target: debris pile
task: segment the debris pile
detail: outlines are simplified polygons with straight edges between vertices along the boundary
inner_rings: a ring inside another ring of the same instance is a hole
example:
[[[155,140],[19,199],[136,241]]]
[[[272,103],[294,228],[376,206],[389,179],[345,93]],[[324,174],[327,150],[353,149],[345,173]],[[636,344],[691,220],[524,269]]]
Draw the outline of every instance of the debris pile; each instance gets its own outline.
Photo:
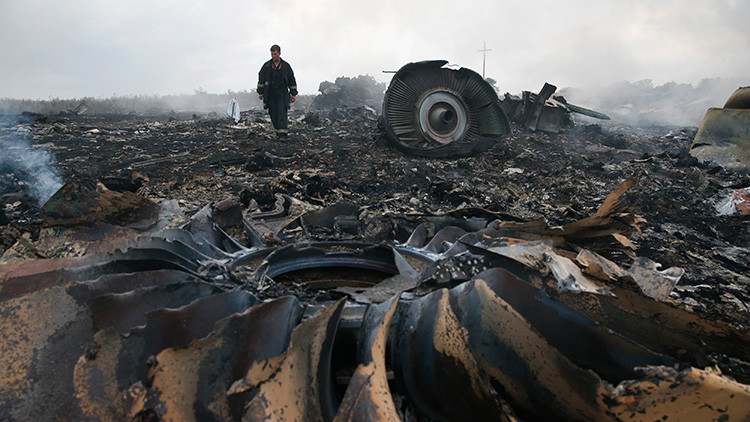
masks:
[[[750,186],[749,188],[739,189],[732,192],[724,199],[715,206],[719,215],[731,215],[737,212],[743,215],[750,215]]]
[[[723,419],[746,419],[750,413],[750,277],[750,237],[746,214],[717,215],[717,203],[750,184],[750,176],[700,162],[689,154],[695,128],[651,128],[648,136],[591,125],[574,126],[562,133],[529,132],[520,123],[509,123],[507,136],[474,157],[434,159],[405,155],[374,140],[377,116],[361,107],[340,109],[340,118],[308,123],[304,111],[291,110],[291,140],[275,141],[265,113],[247,110],[240,120],[170,115],[148,117],[69,115],[3,125],[3,136],[22,133],[30,144],[50,150],[54,166],[68,183],[42,208],[25,199],[29,185],[16,183],[2,194],[3,263],[0,267],[0,334],[6,347],[0,355],[0,419],[169,419],[430,420],[535,420]]]
[[[377,82],[371,75],[360,75],[354,78],[344,77],[337,77],[334,83],[327,81],[321,82],[319,89],[320,94],[315,97],[311,104],[311,108],[317,110],[330,110],[338,108],[358,107],[364,105],[379,111],[382,104],[385,88],[385,84]]]
[[[600,247],[597,238],[620,237],[620,250],[643,221],[618,210],[623,194],[637,182],[628,178],[607,197],[593,215],[557,228],[536,222],[504,222],[487,212],[467,209],[447,215],[394,215],[391,222],[400,226],[406,241],[399,241],[395,226],[374,244],[367,212],[354,203],[338,203],[322,208],[296,201],[276,212],[233,213],[232,202],[205,206],[180,228],[168,228],[133,238],[126,248],[79,257],[20,262],[0,267],[0,309],[4,315],[0,335],[12,347],[3,354],[3,418],[58,416],[71,419],[261,419],[320,420],[351,419],[406,420],[412,417],[462,420],[468,413],[481,420],[532,418],[624,420],[634,413],[654,419],[687,415],[710,419],[726,415],[745,419],[750,413],[750,387],[721,374],[729,372],[746,381],[741,362],[750,362],[750,335],[724,324],[708,321],[664,302],[681,272],[656,270],[653,262],[636,260],[628,272],[600,254],[613,249]],[[242,244],[221,227],[242,226],[249,242]],[[715,363],[715,352],[729,360]]]
[[[552,96],[557,87],[546,82],[540,92],[536,94],[529,91],[523,91],[521,98],[506,93],[501,101],[501,107],[509,119],[517,123],[527,130],[532,131],[540,131],[550,133],[559,133],[574,125],[569,113],[573,112],[604,120],[610,119],[607,115],[572,104],[568,103],[563,96]]]

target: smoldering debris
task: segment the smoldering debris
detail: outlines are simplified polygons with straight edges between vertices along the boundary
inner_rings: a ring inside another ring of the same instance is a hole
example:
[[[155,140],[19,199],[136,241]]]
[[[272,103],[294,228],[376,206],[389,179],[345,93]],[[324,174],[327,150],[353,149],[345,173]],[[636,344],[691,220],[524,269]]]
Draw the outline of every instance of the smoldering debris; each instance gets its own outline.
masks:
[[[559,133],[573,126],[571,113],[576,113],[597,119],[610,120],[610,117],[605,114],[576,105],[568,103],[562,95],[552,96],[558,87],[546,82],[538,94],[527,91],[523,91],[521,98],[506,93],[500,103],[501,107],[508,118],[530,131],[540,131],[550,133]]]
[[[406,244],[393,238],[373,245],[366,236],[358,241],[316,240],[339,216],[354,213],[359,227],[369,224],[359,208],[349,204],[301,215],[309,241],[299,242],[294,224],[285,225],[287,245],[239,244],[213,220],[213,207],[204,207],[184,226],[137,237],[128,249],[73,258],[29,261],[0,267],[0,307],[4,315],[0,335],[11,347],[1,356],[7,370],[0,384],[5,403],[1,409],[6,420],[54,414],[62,418],[107,420],[127,418],[258,420],[266,418],[324,420],[360,418],[409,420],[406,415],[462,421],[469,414],[480,420],[553,417],[562,420],[627,420],[632,413],[656,418],[699,414],[701,418],[750,417],[750,374],[743,374],[743,362],[750,362],[750,335],[730,326],[697,317],[627,283],[632,272],[617,270],[598,282],[616,292],[587,291],[568,285],[560,295],[558,273],[539,270],[537,263],[561,258],[580,247],[597,245],[569,229],[560,242],[536,225],[515,227],[515,232],[547,238],[543,258],[527,263],[526,254],[502,253],[495,245],[533,245],[519,235],[513,243],[502,230],[503,222],[475,216],[394,216],[413,227]],[[605,227],[630,182],[614,190],[592,217],[571,225],[577,227]],[[449,283],[433,284],[431,265],[467,255],[469,272],[454,271]],[[380,282],[406,285],[382,296],[352,295],[362,303],[342,296],[337,286],[376,291]],[[261,302],[257,297],[273,285],[285,285],[287,294]],[[265,218],[241,219],[251,233]],[[729,358],[704,371],[716,352]],[[633,330],[658,316],[659,325],[648,330]],[[618,265],[600,256],[598,261],[615,270]],[[419,233],[430,224],[435,225],[434,235]],[[669,332],[664,338],[648,336],[661,330]],[[721,371],[733,372],[738,381],[722,375]],[[623,226],[616,233],[634,233]]]
[[[354,78],[342,77],[336,78],[335,82],[323,81],[319,87],[319,94],[313,100],[310,107],[316,110],[330,110],[342,107],[346,108],[349,107],[368,106],[378,111],[382,105],[383,96],[385,89],[385,84],[377,82],[371,75],[360,75]]]
[[[737,87],[748,84],[745,78],[724,79],[720,78],[704,78],[696,84],[682,83],[672,81],[658,84],[648,79],[637,81],[623,81],[596,88],[581,89],[569,88],[561,90],[561,94],[575,103],[603,112],[619,122],[640,128],[669,125],[689,127],[698,127],[708,108],[720,106]]]
[[[58,175],[54,165],[54,158],[48,149],[50,145],[33,145],[27,138],[30,134],[27,127],[19,124],[14,124],[7,119],[1,119],[0,124],[0,142],[2,146],[0,150],[0,194],[6,194],[16,192],[23,192],[35,197],[40,205],[44,204],[62,185],[62,181]]]
[[[121,193],[107,189],[103,183],[90,179],[83,179],[77,181],[69,182],[60,188],[42,207],[43,221],[46,226],[76,226],[100,222],[139,229],[145,229],[154,225],[158,215],[159,206],[154,202],[127,191]]]
[[[316,419],[463,420],[470,413],[480,419],[628,420],[633,415],[650,418],[748,418],[750,374],[748,228],[743,214],[716,215],[717,200],[750,185],[750,176],[700,162],[688,153],[695,130],[688,128],[633,128],[574,124],[562,133],[530,132],[516,122],[509,125],[509,133],[483,153],[463,158],[427,159],[405,155],[374,140],[378,117],[364,107],[340,108],[340,119],[322,118],[314,125],[305,121],[305,110],[291,110],[291,140],[275,141],[265,113],[245,110],[239,122],[203,116],[58,116],[21,125],[33,143],[50,145],[61,173],[69,182],[84,169],[114,191],[128,191],[148,201],[129,201],[124,216],[93,200],[106,219],[72,225],[47,224],[9,196],[3,196],[4,227],[12,241],[0,267],[1,336],[8,347],[1,356],[0,419],[59,417],[73,419],[250,419],[283,414]],[[110,195],[96,183],[72,183],[67,198],[93,198]],[[129,217],[145,210],[155,224],[133,228]]]

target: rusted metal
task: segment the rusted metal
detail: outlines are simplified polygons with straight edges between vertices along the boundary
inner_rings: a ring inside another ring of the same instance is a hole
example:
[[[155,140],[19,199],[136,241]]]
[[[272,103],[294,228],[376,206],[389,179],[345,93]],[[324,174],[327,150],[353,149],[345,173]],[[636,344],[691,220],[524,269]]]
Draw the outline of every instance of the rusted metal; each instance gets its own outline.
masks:
[[[445,420],[498,420],[504,415],[500,400],[487,378],[483,375],[478,363],[469,349],[467,333],[462,327],[449,303],[450,295],[447,290],[440,290],[413,302],[403,304],[399,307],[394,337],[390,350],[397,388],[407,396],[421,412],[433,418]]]
[[[607,412],[599,407],[594,390],[603,388],[595,373],[613,384],[638,376],[635,367],[645,365],[674,365],[674,360],[657,355],[615,334],[507,272],[497,268],[480,273],[472,282],[462,284],[450,291],[441,290],[414,301],[405,303],[399,310],[396,332],[391,351],[396,378],[418,407],[433,417],[451,420],[496,420],[504,414],[502,402],[506,401],[521,414],[548,415],[554,418],[588,418],[600,420]],[[591,385],[591,395],[582,387],[581,383]]]
[[[64,284],[45,288],[3,300],[0,304],[0,397],[0,420],[42,420],[55,416],[64,418],[71,413],[72,381],[73,370],[78,357],[85,352],[93,334],[85,305],[80,305],[66,293]]]
[[[4,316],[0,334],[4,344],[15,345],[2,353],[7,362],[2,365],[9,371],[3,374],[0,389],[5,404],[0,406],[2,419],[44,419],[53,414],[61,418],[73,418],[72,398],[74,394],[72,381],[78,356],[95,353],[92,347],[95,326],[114,326],[125,332],[146,322],[143,312],[160,308],[188,304],[197,298],[218,294],[222,290],[197,278],[198,261],[206,256],[180,242],[170,242],[162,238],[142,238],[133,243],[134,247],[123,252],[93,254],[78,258],[31,261],[24,265],[8,266],[0,277],[0,307]],[[111,297],[130,298],[128,304],[117,299],[122,313],[111,307]],[[167,293],[160,300],[156,291]],[[132,300],[137,294],[148,299]],[[172,295],[177,290],[185,294]],[[45,376],[54,372],[54,377]]]
[[[114,325],[123,329],[140,324],[142,313],[147,309],[156,309],[176,303],[188,303],[198,296],[217,293],[217,288],[195,280],[189,274],[164,271],[106,275],[92,281],[78,282],[70,278],[69,273],[59,272],[47,273],[48,284],[37,285],[38,289],[21,294],[17,291],[0,301],[0,311],[4,315],[0,336],[5,344],[14,346],[3,351],[3,359],[9,360],[2,365],[10,372],[3,373],[0,390],[6,401],[2,413],[3,418],[20,419],[28,417],[43,419],[52,414],[65,418],[73,418],[70,399],[74,393],[71,382],[74,378],[76,362],[79,356],[95,353],[93,328],[97,325]],[[129,304],[127,318],[112,319],[113,314],[122,317],[122,313],[114,312],[93,305],[94,312],[89,311],[88,302],[101,304],[100,300],[111,292],[117,292],[135,287],[141,293],[149,292],[146,296],[150,302],[138,301],[137,308]],[[178,287],[184,292],[183,299],[169,297],[169,293]],[[160,297],[167,302],[153,303],[161,299],[153,292],[167,287],[167,295]],[[158,336],[161,341],[178,335],[176,330],[168,330],[170,337],[163,333]],[[154,347],[159,343],[150,338],[145,347]],[[198,320],[205,323],[209,314],[204,311]],[[224,302],[219,309],[232,309]],[[180,321],[180,327],[191,326],[182,324],[186,321],[183,317]],[[5,279],[3,285],[16,279]],[[27,275],[20,280],[34,278]],[[162,285],[152,289],[147,286]],[[54,373],[54,377],[44,375]],[[114,336],[120,335],[112,330]]]
[[[33,261],[1,278],[0,298],[14,297],[54,286],[63,285],[75,282],[85,282],[105,275],[127,273],[134,273],[163,270],[180,272],[199,278],[193,269],[198,269],[198,263],[189,261],[165,250],[144,250],[134,249],[124,253],[119,251],[112,254],[104,254],[90,255],[79,258],[66,258],[62,259]],[[188,264],[187,268],[179,264]]]
[[[199,281],[200,279],[187,273],[169,270],[156,270],[152,271],[143,271],[134,276],[134,273],[123,273],[103,275],[92,280],[80,281],[73,284],[67,288],[67,292],[76,299],[79,303],[84,304],[97,297],[108,294],[112,294],[123,293],[135,290],[140,288]]]
[[[346,392],[342,399],[335,417],[334,422],[351,421],[396,421],[400,420],[388,383],[386,356],[386,348],[390,324],[398,304],[398,296],[392,296],[391,299],[379,305],[374,305],[369,307],[362,323],[358,345],[358,365],[348,384]]]
[[[434,157],[467,156],[487,150],[510,131],[508,121],[503,111],[499,106],[496,92],[479,74],[464,67],[457,70],[445,67],[447,61],[440,60],[410,63],[402,67],[394,76],[385,95],[383,105],[383,126],[388,140],[399,149],[410,154]]]
[[[241,391],[231,386],[238,380],[247,379],[248,375],[268,360],[273,361],[278,356],[284,356],[289,347],[292,330],[299,322],[301,307],[294,297],[287,297],[253,307],[243,313],[226,319],[218,324],[211,336],[196,342],[189,348],[168,348],[155,357],[158,363],[151,371],[154,380],[142,409],[151,409],[167,419],[186,420],[201,420],[210,415],[217,419],[232,419],[239,420],[246,411],[246,405],[254,395],[254,391]]]
[[[439,420],[619,420],[695,416],[708,420],[726,415],[741,419],[750,416],[750,388],[712,370],[697,369],[716,363],[713,354],[750,362],[750,337],[730,327],[711,322],[661,301],[670,294],[678,271],[658,271],[654,262],[641,260],[627,271],[585,246],[593,239],[636,230],[638,219],[618,211],[619,201],[636,180],[629,180],[617,187],[593,215],[557,228],[544,224],[493,221],[494,215],[477,211],[414,218],[402,245],[334,241],[271,247],[244,247],[214,223],[209,209],[204,209],[183,229],[173,229],[135,239],[128,250],[73,259],[36,261],[2,268],[0,275],[0,339],[0,419],[44,419],[107,420],[159,418],[165,420],[398,420],[408,412]],[[270,280],[352,298],[304,305],[292,296],[261,303],[247,291],[251,282]],[[355,206],[313,214],[305,224],[329,230],[337,217],[356,211]],[[555,288],[571,280],[597,288]]]
[[[201,298],[217,294],[221,292],[220,288],[204,283],[189,282],[142,288],[130,292],[100,296],[90,301],[89,306],[92,313],[92,321],[96,330],[112,327],[122,334],[126,334],[132,329],[146,324],[145,313],[163,308],[179,308]]]
[[[701,421],[706,420],[721,420],[746,419],[750,414],[750,391],[747,386],[735,382],[710,369],[704,370],[689,368],[682,370],[663,367],[643,368],[643,378],[635,382],[621,384],[609,395],[608,410],[618,420],[668,420],[668,419]]]
[[[534,287],[503,269],[495,268],[486,271],[476,276],[474,280],[483,280],[496,296],[501,298],[526,320],[535,331],[545,338],[546,342],[559,351],[568,359],[580,367],[592,370],[612,384],[637,376],[636,366],[674,365],[675,361],[668,357],[656,354],[600,325],[563,303],[552,298],[543,291]],[[473,287],[470,283],[461,287],[466,292]]]
[[[229,292],[198,300],[183,308],[172,310],[161,309],[147,314],[147,323],[124,336],[112,329],[105,329],[96,333],[91,353],[79,360],[76,369],[76,387],[79,408],[83,409],[97,402],[106,403],[118,412],[106,416],[99,414],[98,419],[118,419],[125,415],[125,398],[129,389],[145,381],[154,356],[162,350],[169,347],[185,347],[192,341],[206,336],[212,331],[215,322],[228,315],[244,311],[250,306],[258,302],[251,295],[241,292]],[[114,366],[110,367],[113,363],[112,359],[116,360]]]
[[[625,288],[611,287],[613,295],[608,296],[586,293],[562,293],[560,300],[590,318],[620,334],[656,352],[667,355],[693,366],[705,367],[713,364],[711,357],[712,350],[746,361],[750,360],[750,349],[746,347],[750,342],[750,336],[725,325],[710,321],[666,303],[653,300],[640,292]]]
[[[236,382],[227,393],[232,394],[253,389],[258,389],[246,405],[243,420],[285,420],[328,421],[334,418],[337,406],[330,373],[332,348],[339,320],[346,301],[342,300],[318,313],[314,317],[303,322],[293,330],[288,348],[284,354],[256,364],[250,368],[244,378]]]

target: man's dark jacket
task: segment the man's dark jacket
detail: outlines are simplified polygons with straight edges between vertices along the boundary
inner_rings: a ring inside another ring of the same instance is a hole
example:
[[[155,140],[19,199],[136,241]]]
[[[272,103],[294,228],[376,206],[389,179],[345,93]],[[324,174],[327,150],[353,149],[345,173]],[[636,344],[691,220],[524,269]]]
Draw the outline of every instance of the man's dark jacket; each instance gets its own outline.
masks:
[[[263,95],[264,108],[268,108],[268,102],[272,97],[283,96],[288,108],[290,104],[290,95],[295,96],[298,94],[296,80],[292,69],[288,62],[280,58],[280,67],[278,70],[273,68],[273,60],[269,60],[263,64],[259,72],[259,78],[257,88],[257,93]]]

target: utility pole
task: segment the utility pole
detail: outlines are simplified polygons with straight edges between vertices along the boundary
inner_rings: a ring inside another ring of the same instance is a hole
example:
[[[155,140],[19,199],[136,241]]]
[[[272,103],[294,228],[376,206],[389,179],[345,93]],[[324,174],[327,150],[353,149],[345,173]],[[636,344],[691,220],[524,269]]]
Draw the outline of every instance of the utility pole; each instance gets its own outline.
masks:
[[[483,54],[483,67],[482,78],[485,79],[486,58],[486,52],[492,50],[486,48],[486,41],[484,41],[484,46],[482,50],[477,50],[478,52],[482,52]]]

